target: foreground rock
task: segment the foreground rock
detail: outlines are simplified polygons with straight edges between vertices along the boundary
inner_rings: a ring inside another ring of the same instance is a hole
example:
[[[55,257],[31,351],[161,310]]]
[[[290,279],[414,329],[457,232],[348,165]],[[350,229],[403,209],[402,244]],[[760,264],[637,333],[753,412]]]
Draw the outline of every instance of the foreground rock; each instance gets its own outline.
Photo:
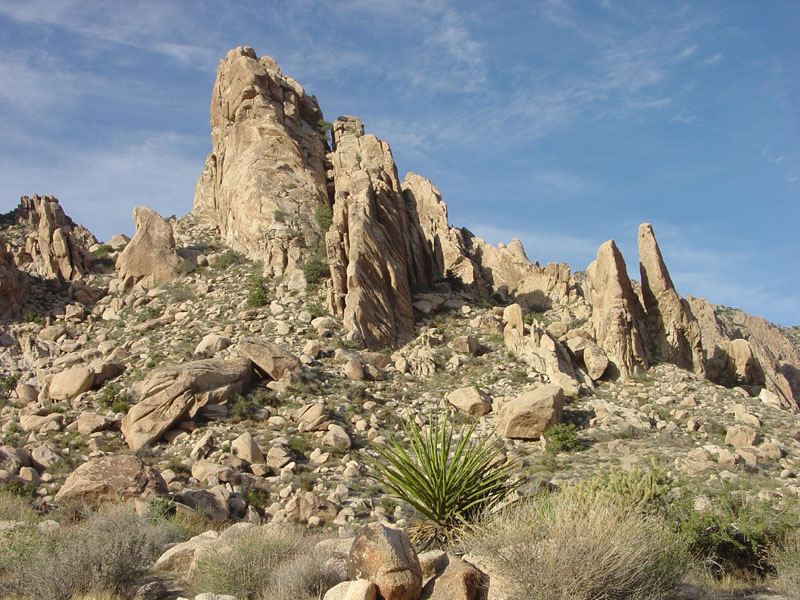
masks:
[[[379,523],[370,523],[363,528],[353,543],[347,560],[348,577],[353,580],[362,579],[374,583],[378,590],[379,597],[385,600],[416,600],[422,591],[422,576],[419,561],[407,535],[401,530],[391,528]]]
[[[151,372],[142,383],[140,401],[128,411],[122,422],[122,432],[130,448],[136,450],[157,440],[183,418],[192,418],[208,405],[220,405],[233,395],[242,392],[249,384],[252,372],[250,359],[240,358],[231,360],[209,359],[178,365],[162,367]]]
[[[147,498],[165,494],[167,490],[166,484],[158,471],[146,465],[135,456],[109,456],[93,459],[77,468],[67,479],[55,497],[55,501],[60,504],[77,503],[96,508],[107,502],[118,502],[133,498]]]
[[[125,289],[137,283],[149,288],[175,280],[183,273],[183,260],[178,256],[171,225],[153,210],[142,205],[133,209],[133,219],[136,226],[135,235],[119,256],[116,265],[121,289]]]

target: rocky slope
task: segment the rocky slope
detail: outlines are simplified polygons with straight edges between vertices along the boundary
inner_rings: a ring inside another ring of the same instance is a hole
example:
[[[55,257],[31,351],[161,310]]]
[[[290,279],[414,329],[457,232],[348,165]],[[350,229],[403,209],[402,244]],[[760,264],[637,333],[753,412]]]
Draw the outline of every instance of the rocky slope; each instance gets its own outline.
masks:
[[[589,476],[603,466],[646,464],[652,459],[699,490],[711,479],[757,487],[757,495],[776,500],[800,496],[797,474],[800,467],[800,355],[795,337],[759,318],[676,293],[649,223],[638,228],[641,284],[629,280],[624,259],[612,240],[603,244],[586,272],[572,273],[567,264],[532,264],[518,240],[496,247],[448,223],[446,206],[434,184],[413,173],[400,182],[389,145],[368,133],[356,117],[334,119],[329,140],[317,102],[267,57],[258,58],[251,48],[236,48],[220,64],[211,102],[212,149],[197,185],[192,213],[169,222],[144,206],[134,210],[136,235],[102,244],[66,217],[54,197],[23,198],[18,209],[3,217],[0,246],[0,372],[4,385],[0,405],[0,484],[28,485],[43,511],[76,500],[96,505],[110,500],[135,502],[167,494],[186,511],[202,511],[213,519],[260,524],[292,521],[353,536],[361,523],[379,520],[403,527],[416,519],[411,507],[394,501],[367,477],[375,451],[409,419],[422,424],[446,411],[502,434],[506,458],[517,460],[523,493]],[[577,425],[581,451],[547,454],[541,432],[560,421]],[[325,256],[326,275],[310,282],[308,264]],[[189,561],[164,562],[181,571]]]

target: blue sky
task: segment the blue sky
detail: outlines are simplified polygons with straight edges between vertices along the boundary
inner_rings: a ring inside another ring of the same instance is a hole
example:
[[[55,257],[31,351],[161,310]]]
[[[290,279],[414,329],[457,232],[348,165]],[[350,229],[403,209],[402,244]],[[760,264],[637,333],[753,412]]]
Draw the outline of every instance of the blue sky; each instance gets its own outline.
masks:
[[[442,191],[452,222],[494,243],[521,238],[532,261],[567,261],[575,271],[586,267],[603,241],[615,238],[637,280],[636,227],[643,220],[652,223],[677,289],[787,325],[800,324],[800,4],[796,0],[760,2],[635,2],[588,0],[476,2],[360,0],[268,2],[0,0],[0,210],[12,209],[21,194],[54,194],[72,217],[104,240],[118,232],[132,233],[131,209],[143,203],[164,215],[188,213],[210,141],[208,106],[218,60],[232,47],[247,44],[277,60],[283,71],[316,95],[328,121],[343,113],[361,117],[368,130],[391,143],[401,176],[412,170],[432,180]]]

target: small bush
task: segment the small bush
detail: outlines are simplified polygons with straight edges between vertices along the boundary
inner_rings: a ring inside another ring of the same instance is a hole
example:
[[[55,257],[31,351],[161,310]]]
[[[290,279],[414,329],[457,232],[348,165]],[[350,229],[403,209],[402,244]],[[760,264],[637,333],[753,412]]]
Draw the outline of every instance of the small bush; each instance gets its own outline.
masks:
[[[0,392],[4,398],[8,398],[13,390],[15,389],[21,377],[20,374],[13,374],[5,377],[0,377]]]
[[[332,224],[333,213],[332,208],[324,204],[318,204],[315,209],[315,219],[323,232],[327,232]]]
[[[433,420],[423,433],[412,419],[404,428],[408,441],[409,450],[393,436],[389,434],[387,447],[375,447],[381,460],[373,463],[377,479],[389,487],[396,497],[413,506],[430,524],[417,529],[413,537],[415,542],[425,546],[435,543],[446,545],[452,542],[461,528],[506,498],[519,485],[510,481],[515,467],[512,463],[496,465],[502,447],[490,436],[473,438],[477,420],[461,428],[457,435],[454,427],[445,417],[442,421]]]
[[[321,597],[328,588],[339,581],[336,577],[315,560],[311,542],[300,531],[290,527],[271,527],[267,526],[248,530],[232,540],[229,545],[219,547],[199,557],[190,577],[190,585],[195,594],[206,592],[234,595],[241,600],[251,600],[263,598],[282,599],[296,598],[302,600]]]
[[[27,497],[16,493],[11,489],[5,487],[0,489],[0,521],[20,521],[27,522],[36,520],[38,516],[36,512],[31,506]]]
[[[279,223],[285,223],[288,216],[288,213],[285,211],[279,209],[274,211],[273,216],[274,222]]]
[[[579,501],[587,502],[595,498],[623,509],[631,508],[646,512],[664,512],[666,505],[666,495],[670,481],[669,476],[652,461],[649,470],[642,470],[635,466],[629,470],[614,468],[598,473],[590,479],[580,481],[564,489],[563,493]]]
[[[762,576],[771,570],[769,557],[772,547],[782,547],[798,523],[797,505],[789,504],[780,507],[773,501],[749,497],[744,491],[734,489],[726,483],[711,492],[711,507],[706,510],[694,510],[694,496],[686,492],[678,501],[669,504],[669,515],[689,544],[689,549],[714,577],[730,575],[747,577],[753,575]]]
[[[315,255],[307,260],[302,266],[302,270],[308,285],[315,285],[319,283],[330,274],[330,270],[326,261],[319,256]]]
[[[130,407],[130,402],[128,394],[122,390],[117,385],[108,383],[104,386],[98,401],[101,407],[107,410],[109,409],[116,413],[126,413]]]
[[[253,290],[248,294],[246,302],[248,307],[256,308],[265,306],[269,302],[269,298],[266,292],[263,288],[258,288]]]
[[[142,322],[158,318],[162,316],[164,310],[163,307],[157,307],[147,306],[142,309],[137,316],[137,322]]]
[[[595,499],[586,501],[562,494],[552,496],[516,506],[478,528],[470,541],[471,550],[487,558],[499,575],[509,584],[514,598],[538,598],[550,600],[609,600],[666,598],[680,581],[688,563],[683,542],[656,518]]]
[[[775,574],[771,581],[773,587],[788,598],[793,594],[797,594],[800,589],[800,529],[789,536],[781,546],[773,549],[770,554],[770,563],[775,570]]]
[[[23,323],[35,323],[41,326],[45,324],[44,320],[41,316],[34,312],[27,312],[23,317]]]
[[[131,512],[121,509],[91,515],[85,522],[42,534],[31,528],[16,539],[16,550],[10,560],[14,567],[6,572],[0,585],[0,593],[12,595],[16,594],[34,600],[67,600],[78,594],[94,592],[126,593],[149,568],[162,551],[165,544],[174,540],[171,529],[140,518]]]
[[[218,270],[225,270],[234,265],[242,263],[245,257],[240,253],[233,250],[228,250],[219,257],[217,263],[213,266]]]
[[[574,424],[569,424],[559,423],[549,428],[544,434],[546,442],[546,450],[553,454],[557,454],[561,452],[567,452],[581,448],[577,438],[577,430]]]

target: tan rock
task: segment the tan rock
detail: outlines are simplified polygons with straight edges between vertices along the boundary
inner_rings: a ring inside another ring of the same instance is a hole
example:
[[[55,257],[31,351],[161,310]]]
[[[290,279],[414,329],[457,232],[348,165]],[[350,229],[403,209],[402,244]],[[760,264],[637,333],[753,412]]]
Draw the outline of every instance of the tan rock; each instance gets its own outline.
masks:
[[[76,420],[78,432],[83,435],[88,435],[100,431],[104,431],[113,428],[117,422],[113,419],[103,415],[87,411],[83,411]]]
[[[344,369],[344,374],[349,380],[362,381],[365,379],[365,372],[360,360],[358,358],[352,357],[346,363]]]
[[[215,483],[224,482],[229,482],[234,480],[235,474],[234,470],[230,467],[208,460],[198,460],[193,466],[191,470],[192,476],[201,482],[209,482],[214,481]]]
[[[80,503],[96,508],[106,502],[119,502],[132,498],[149,498],[167,493],[167,487],[158,471],[146,465],[135,456],[120,455],[118,456],[108,456],[92,459],[77,468],[66,480],[54,499],[58,503]]]
[[[192,214],[203,222],[210,222],[218,228],[224,239],[236,249],[264,262],[267,274],[292,276],[317,245],[322,232],[314,216],[317,205],[329,204],[325,167],[326,145],[318,126],[323,118],[315,97],[306,93],[300,84],[282,73],[273,59],[267,56],[259,57],[251,47],[239,47],[229,51],[218,67],[211,100],[210,114],[212,148],[196,186]]]
[[[55,375],[51,381],[48,392],[50,397],[57,400],[74,398],[80,394],[89,390],[94,383],[95,376],[93,371],[89,367],[81,366],[76,366]]]
[[[643,223],[638,228],[638,239],[642,296],[653,357],[657,360],[666,362],[701,373],[705,373],[705,356],[703,351],[700,328],[687,303],[677,294],[655,238],[651,224]]]
[[[416,272],[413,265],[425,263],[422,257],[414,258],[407,212],[389,145],[370,134],[365,136],[363,124],[355,117],[339,117],[332,126],[334,152],[332,158],[336,198],[333,205],[333,223],[326,235],[327,256],[333,285],[329,308],[333,314],[342,316],[344,327],[357,332],[367,348],[374,350],[395,346],[398,340],[409,340],[414,334],[414,321],[410,290],[417,283],[426,283],[424,275]]]
[[[522,307],[518,303],[514,303],[504,308],[503,313],[503,321],[508,325],[518,330],[522,334],[524,334],[524,315]]]
[[[586,368],[587,374],[594,380],[598,380],[606,371],[608,364],[608,359],[602,349],[590,339],[579,337],[574,337],[567,340],[566,344],[570,352],[583,362]]]
[[[19,271],[13,256],[8,250],[4,239],[0,235],[0,317],[17,318],[21,316],[24,299],[29,291],[29,282],[25,274]]]
[[[153,570],[161,571],[183,572],[187,571],[194,557],[195,551],[199,549],[213,544],[219,538],[219,533],[213,530],[211,530],[195,536],[186,541],[174,545],[164,552],[157,560],[153,566]]]
[[[498,419],[498,430],[505,438],[538,439],[550,427],[560,421],[563,411],[563,389],[556,385],[549,384],[522,394],[503,405],[499,412]]]
[[[475,356],[478,352],[480,348],[480,343],[477,337],[469,335],[464,336],[459,336],[453,339],[452,348],[454,353],[462,355]]]
[[[591,302],[592,308],[591,323],[594,329],[597,343],[604,351],[609,361],[609,376],[626,378],[642,369],[647,368],[649,363],[646,348],[646,330],[642,308],[634,292],[627,274],[625,262],[614,241],[610,240],[600,246],[596,260],[586,269],[591,283]]]
[[[263,454],[258,444],[249,432],[244,432],[231,443],[231,450],[239,457],[251,464],[259,464],[265,462]]]
[[[20,219],[37,230],[26,239],[25,253],[30,261],[30,272],[46,279],[54,278],[68,280],[78,279],[90,270],[91,256],[86,248],[97,241],[92,234],[66,216],[57,199],[52,196],[41,196],[35,195],[31,198],[22,195],[17,212]]]
[[[474,416],[481,416],[486,414],[491,411],[492,405],[492,398],[486,393],[473,386],[468,386],[453,391],[447,394],[446,398],[448,402],[460,410]]]
[[[303,431],[314,431],[327,430],[327,424],[329,416],[322,405],[317,403],[311,403],[296,410],[292,415],[292,419],[302,426]]]
[[[315,517],[319,518],[322,522],[332,522],[336,517],[339,510],[339,506],[332,502],[316,495],[310,492],[302,492],[296,496],[296,502],[297,520],[303,523],[307,523],[311,518]]]
[[[322,600],[376,600],[377,588],[374,584],[365,580],[358,580],[354,581],[345,581],[338,584],[328,590]]]
[[[205,336],[198,344],[194,351],[195,354],[203,354],[211,356],[231,345],[231,341],[227,338],[218,334],[210,333]]]
[[[251,339],[241,342],[238,346],[239,354],[251,360],[256,367],[272,379],[277,381],[281,380],[284,376],[298,368],[300,364],[298,359],[288,351],[274,344],[264,341]]]
[[[728,428],[726,434],[725,443],[739,449],[750,446],[755,446],[758,436],[756,430],[746,425],[736,425]]]
[[[437,568],[435,576],[429,580],[422,591],[421,600],[475,600],[487,594],[489,587],[488,576],[473,565],[451,554],[446,553],[444,560],[437,561]]]
[[[356,538],[348,556],[348,578],[353,579],[364,579],[375,584],[378,589],[379,597],[385,600],[416,600],[420,595],[422,588],[422,579],[420,565],[416,554],[406,534],[402,530],[389,527],[380,523],[370,523],[363,528]]]
[[[42,433],[49,431],[58,431],[62,430],[63,418],[62,414],[55,413],[43,416],[35,415],[20,415],[19,420],[21,428],[26,432],[31,431]]]
[[[147,288],[151,288],[177,279],[184,271],[183,259],[178,256],[171,225],[153,210],[143,206],[133,208],[133,217],[136,230],[133,238],[117,258],[116,264],[121,290],[138,283]]]
[[[252,370],[250,359],[235,359],[229,360],[207,359],[183,364],[166,366],[151,371],[142,383],[140,400],[128,412],[122,422],[122,432],[130,448],[136,450],[157,440],[178,422],[188,417],[192,418],[206,406],[222,404],[230,397],[244,390],[250,381]]]

